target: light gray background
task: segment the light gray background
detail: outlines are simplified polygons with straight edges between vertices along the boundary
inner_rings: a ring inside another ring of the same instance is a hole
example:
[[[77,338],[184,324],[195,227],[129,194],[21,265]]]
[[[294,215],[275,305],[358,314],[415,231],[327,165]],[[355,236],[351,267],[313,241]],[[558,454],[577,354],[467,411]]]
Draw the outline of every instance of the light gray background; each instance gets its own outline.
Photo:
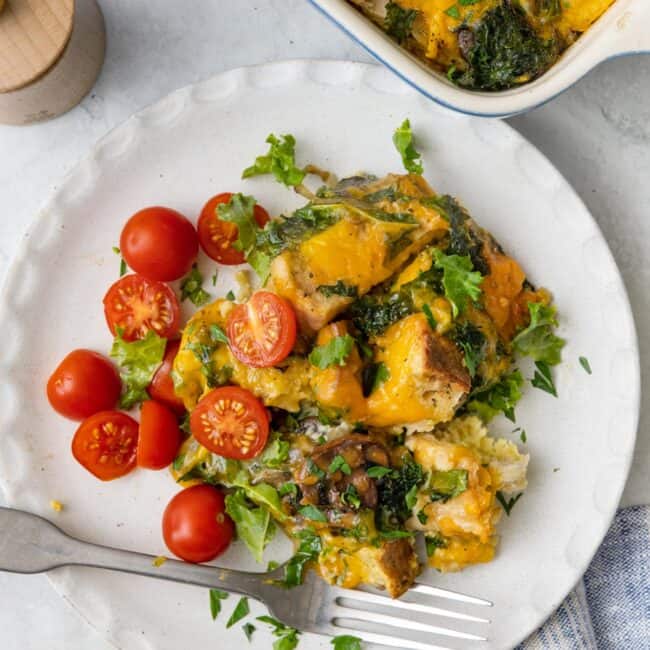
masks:
[[[237,66],[291,58],[320,58],[371,61],[367,54],[312,9],[305,0],[155,0],[99,0],[106,19],[108,47],[104,69],[93,92],[75,110],[49,123],[28,127],[0,127],[0,277],[1,281],[27,224],[63,177],[100,137],[133,113],[177,88]],[[643,380],[650,378],[650,182],[650,57],[638,56],[606,62],[554,102],[527,115],[509,121],[551,159],[584,200],[601,227],[621,269],[631,299],[640,340]],[[0,645],[8,650],[106,650],[111,647],[58,597],[43,576],[18,577],[0,573]],[[650,503],[650,399],[644,393],[635,464],[622,504]]]

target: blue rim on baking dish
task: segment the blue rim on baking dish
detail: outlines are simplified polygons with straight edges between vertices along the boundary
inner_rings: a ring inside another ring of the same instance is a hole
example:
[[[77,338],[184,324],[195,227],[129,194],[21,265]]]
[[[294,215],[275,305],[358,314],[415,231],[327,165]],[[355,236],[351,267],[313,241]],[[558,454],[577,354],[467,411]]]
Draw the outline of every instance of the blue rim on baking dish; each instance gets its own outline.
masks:
[[[549,71],[533,82],[514,89],[495,92],[481,92],[459,88],[441,75],[433,71],[395,42],[345,0],[308,0],[311,4],[381,63],[427,98],[447,108],[464,114],[482,117],[503,118],[526,112],[545,104],[572,86],[595,67],[604,61],[622,56],[650,53],[650,35],[645,27],[650,21],[650,4],[645,0],[617,0],[595,24],[571,46]]]

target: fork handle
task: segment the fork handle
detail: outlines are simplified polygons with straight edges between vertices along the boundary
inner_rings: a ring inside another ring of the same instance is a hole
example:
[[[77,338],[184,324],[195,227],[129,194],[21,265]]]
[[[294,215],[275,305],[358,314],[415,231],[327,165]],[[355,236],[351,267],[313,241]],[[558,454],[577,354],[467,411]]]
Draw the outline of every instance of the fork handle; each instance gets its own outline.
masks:
[[[73,539],[76,545],[73,556],[68,558],[63,564],[101,568],[210,588],[216,588],[261,600],[268,573],[250,573],[200,564],[193,564],[167,558],[159,567],[154,564],[156,557],[151,555],[107,547]]]

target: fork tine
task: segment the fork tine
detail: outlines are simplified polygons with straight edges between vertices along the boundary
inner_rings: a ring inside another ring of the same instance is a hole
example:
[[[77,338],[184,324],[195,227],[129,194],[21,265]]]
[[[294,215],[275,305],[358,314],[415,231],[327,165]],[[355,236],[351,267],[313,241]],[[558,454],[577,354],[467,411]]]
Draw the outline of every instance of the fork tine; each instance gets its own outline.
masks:
[[[467,595],[457,592],[420,583],[417,583],[409,589],[409,592],[422,594],[444,598],[457,601],[479,605],[492,607],[493,603],[487,600]]]
[[[336,597],[337,604],[341,600],[359,601],[364,603],[380,605],[384,607],[447,617],[462,620],[483,623],[491,623],[488,619],[478,617],[471,615],[431,606],[418,603],[408,602],[359,590],[341,590],[341,595]]]
[[[360,619],[365,623],[375,623],[409,631],[417,631],[446,636],[466,640],[481,641],[485,641],[487,638],[476,635],[412,620],[409,620],[365,610],[356,610],[349,608],[338,606],[343,610],[348,610],[338,613],[336,618],[342,618],[351,620]]]
[[[453,650],[448,647],[430,644],[393,637],[388,635],[380,634],[341,627],[339,629],[353,633],[355,637],[359,638],[363,641],[370,643],[393,648],[398,648],[401,650]]]

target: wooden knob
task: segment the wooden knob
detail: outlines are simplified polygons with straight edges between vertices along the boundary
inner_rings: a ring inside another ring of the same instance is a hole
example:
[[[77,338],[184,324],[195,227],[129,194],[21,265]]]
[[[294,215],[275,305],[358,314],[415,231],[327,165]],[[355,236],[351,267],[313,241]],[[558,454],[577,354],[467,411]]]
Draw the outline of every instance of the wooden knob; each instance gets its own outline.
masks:
[[[58,61],[70,38],[74,20],[74,0],[8,0],[0,16],[0,93],[10,92],[28,85],[44,74]]]

